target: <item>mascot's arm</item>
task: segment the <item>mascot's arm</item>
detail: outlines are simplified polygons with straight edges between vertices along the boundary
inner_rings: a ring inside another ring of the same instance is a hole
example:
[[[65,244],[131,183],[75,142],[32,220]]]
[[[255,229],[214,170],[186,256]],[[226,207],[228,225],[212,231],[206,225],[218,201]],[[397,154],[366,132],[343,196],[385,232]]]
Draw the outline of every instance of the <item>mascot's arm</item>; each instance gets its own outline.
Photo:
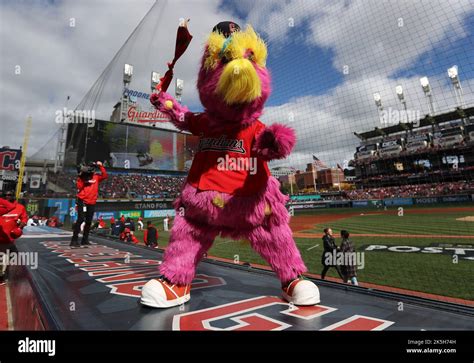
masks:
[[[274,124],[268,127],[267,127],[257,135],[253,149],[257,156],[265,160],[282,159],[288,156],[291,152],[296,142],[296,137],[293,129],[281,124]]]
[[[168,116],[173,124],[179,129],[183,131],[190,131],[189,128],[190,126],[188,122],[190,117],[194,116],[194,113],[190,112],[187,107],[183,106],[177,102],[174,98],[165,92],[158,93],[153,93],[150,98],[150,102],[161,112]]]

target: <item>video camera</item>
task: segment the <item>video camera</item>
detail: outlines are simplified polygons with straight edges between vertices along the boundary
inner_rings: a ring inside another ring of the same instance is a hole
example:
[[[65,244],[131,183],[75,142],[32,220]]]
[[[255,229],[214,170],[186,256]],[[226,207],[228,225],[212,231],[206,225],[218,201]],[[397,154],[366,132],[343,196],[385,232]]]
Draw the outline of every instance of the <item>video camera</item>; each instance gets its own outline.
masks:
[[[94,162],[89,162],[91,163],[84,163],[79,165],[77,169],[79,175],[90,175],[95,173],[97,166],[98,165]]]

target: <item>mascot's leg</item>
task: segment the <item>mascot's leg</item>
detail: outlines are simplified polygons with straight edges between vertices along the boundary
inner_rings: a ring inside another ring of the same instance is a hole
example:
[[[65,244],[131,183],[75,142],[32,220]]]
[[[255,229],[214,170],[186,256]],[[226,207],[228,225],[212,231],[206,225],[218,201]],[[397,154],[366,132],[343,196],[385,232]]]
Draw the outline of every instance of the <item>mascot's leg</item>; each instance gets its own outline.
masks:
[[[160,267],[161,278],[148,281],[143,287],[141,297],[141,303],[145,305],[157,308],[165,308],[180,305],[190,300],[190,287],[195,274],[196,267],[203,256],[211,246],[217,234],[209,226],[197,225],[187,221],[184,217],[177,215],[174,222],[170,238],[170,242],[164,255],[163,262]]]
[[[269,264],[282,282],[283,294],[284,299],[297,305],[314,305],[320,302],[319,290],[315,284],[308,280],[304,279],[299,276],[307,270],[300,254],[292,237],[292,231],[287,223],[278,225],[271,224],[257,227],[248,236],[252,246]]]

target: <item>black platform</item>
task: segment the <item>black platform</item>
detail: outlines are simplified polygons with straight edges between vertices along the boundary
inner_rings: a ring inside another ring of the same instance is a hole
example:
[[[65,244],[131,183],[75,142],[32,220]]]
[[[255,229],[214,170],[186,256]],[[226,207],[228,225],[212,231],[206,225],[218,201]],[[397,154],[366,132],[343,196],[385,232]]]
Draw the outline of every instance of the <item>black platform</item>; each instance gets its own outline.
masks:
[[[144,307],[139,304],[140,289],[146,281],[159,275],[157,268],[163,252],[92,236],[91,241],[98,244],[88,248],[70,250],[69,246],[69,234],[62,232],[56,235],[52,229],[31,229],[16,244],[19,252],[38,252],[38,268],[14,269],[11,275],[11,291],[16,323],[18,327],[27,326],[20,321],[29,317],[20,313],[34,294],[42,325],[45,329],[60,330],[222,330],[436,330],[474,330],[474,310],[449,304],[442,304],[407,296],[380,292],[318,280],[314,280],[319,287],[321,295],[321,305],[301,308],[289,305],[279,298],[280,290],[279,282],[272,273],[264,270],[206,259],[200,264],[191,292],[191,300],[183,306],[163,310]],[[31,294],[25,293],[27,282],[31,285]]]

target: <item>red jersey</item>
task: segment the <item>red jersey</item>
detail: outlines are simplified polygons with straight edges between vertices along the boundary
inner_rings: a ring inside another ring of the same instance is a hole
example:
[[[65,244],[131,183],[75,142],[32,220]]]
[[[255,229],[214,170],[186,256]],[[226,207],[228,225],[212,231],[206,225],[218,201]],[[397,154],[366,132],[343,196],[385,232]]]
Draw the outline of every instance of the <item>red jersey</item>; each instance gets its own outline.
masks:
[[[27,215],[25,207],[21,204],[16,201],[12,202],[5,201],[14,207],[7,212],[2,214],[4,217],[9,218],[16,218],[17,221],[19,219],[22,223],[26,224],[28,220],[28,215]]]
[[[97,200],[99,188],[99,183],[108,178],[106,170],[103,166],[99,166],[101,174],[94,174],[91,179],[86,181],[80,177],[77,178],[77,186],[78,190],[77,197],[82,200],[86,204],[95,205]]]
[[[199,136],[199,146],[187,178],[188,183],[200,190],[212,190],[235,195],[251,195],[257,193],[265,187],[270,173],[266,161],[259,159],[252,150],[256,135],[265,129],[265,125],[258,120],[246,128],[239,130],[226,130],[214,131],[208,126],[209,122],[206,114],[198,114],[188,120],[189,128],[192,133]]]
[[[0,199],[0,216],[14,209],[15,205],[14,203],[8,201],[8,200],[1,198]]]
[[[14,208],[3,214],[0,218],[0,244],[5,243],[11,243],[17,238],[21,235],[21,231],[18,225],[18,220],[26,224],[28,217],[24,206],[16,201],[12,203],[7,201],[10,205],[14,205]]]

